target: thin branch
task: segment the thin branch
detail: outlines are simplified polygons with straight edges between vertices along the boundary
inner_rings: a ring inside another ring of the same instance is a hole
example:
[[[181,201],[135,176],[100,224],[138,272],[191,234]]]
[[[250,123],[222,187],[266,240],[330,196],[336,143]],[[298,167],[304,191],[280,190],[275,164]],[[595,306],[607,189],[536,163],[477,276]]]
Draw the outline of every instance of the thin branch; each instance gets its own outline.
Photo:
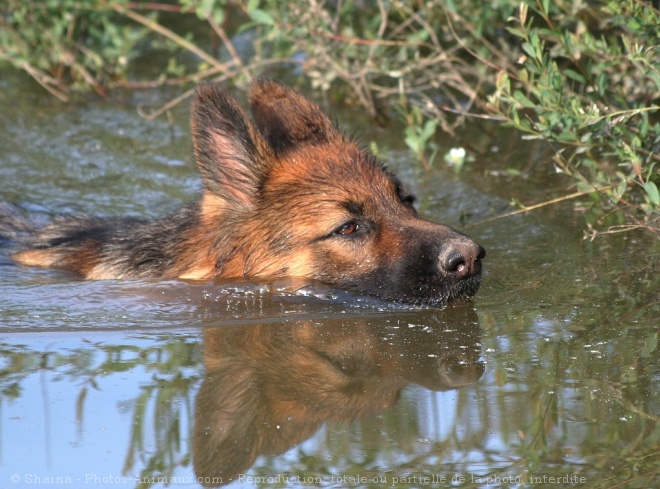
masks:
[[[61,101],[67,103],[69,100],[68,96],[63,92],[54,87],[58,84],[57,80],[38,69],[34,67],[26,61],[18,62],[4,51],[0,49],[0,58],[4,59],[8,61],[29,74],[34,80],[46,90]]]
[[[215,58],[182,37],[158,23],[138,13],[119,5],[115,4],[112,9],[120,13],[173,41],[185,49],[196,55],[211,65],[217,68],[222,72],[228,72],[228,67]]]
[[[371,40],[359,38],[354,38],[332,34],[314,29],[307,31],[310,36],[317,36],[336,41],[348,44],[364,45],[369,46],[379,45],[382,46],[408,46],[432,48],[435,47],[427,43],[413,43],[406,41],[391,41],[380,39],[375,39]],[[277,23],[278,27],[285,30],[292,30],[298,27],[291,24],[283,23]]]
[[[209,16],[207,20],[216,34],[220,39],[226,48],[236,66],[243,66],[243,62],[238,54],[238,53],[223,27],[219,25]]]
[[[194,93],[194,88],[184,92],[167,103],[158,109],[150,113],[146,113],[140,109],[138,111],[139,115],[149,121],[153,120],[188,98]],[[246,73],[250,73],[257,68],[269,65],[288,63],[286,64],[297,63],[301,63],[301,61],[286,59],[275,59],[256,62],[248,65],[244,65],[243,69]],[[227,72],[213,79],[213,82],[220,83],[236,75],[236,72]],[[211,75],[214,70],[210,70],[198,73],[200,79],[205,78]]]
[[[561,202],[577,198],[586,195],[614,188],[617,185],[613,184],[584,191],[577,192],[529,206],[497,216],[492,217],[475,223],[471,223],[465,226],[466,228],[473,227],[501,219],[510,217],[524,213]]]
[[[179,77],[158,79],[157,80],[141,81],[119,80],[113,83],[112,86],[133,89],[149,89],[164,86],[175,86],[190,83],[195,83],[201,80],[218,74],[221,71],[216,67],[212,67],[192,74]]]
[[[138,107],[138,114],[142,117],[148,121],[151,121],[180,103],[193,95],[195,91],[195,87],[182,93],[173,99],[157,110],[148,114],[142,111],[140,107]]]

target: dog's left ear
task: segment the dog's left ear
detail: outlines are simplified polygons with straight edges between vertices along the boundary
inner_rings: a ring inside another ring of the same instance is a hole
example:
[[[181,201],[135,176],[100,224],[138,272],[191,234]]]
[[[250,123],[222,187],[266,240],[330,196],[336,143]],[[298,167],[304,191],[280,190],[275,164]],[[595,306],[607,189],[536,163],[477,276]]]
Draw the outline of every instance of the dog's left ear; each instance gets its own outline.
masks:
[[[343,137],[318,105],[288,87],[270,79],[257,79],[250,87],[250,99],[251,109],[255,122],[275,153],[280,155],[297,146],[308,144],[314,145],[326,143]]]
[[[225,90],[214,84],[201,83],[196,91],[191,110],[191,124],[195,159],[201,173],[205,188],[232,206],[245,209],[254,206],[258,193],[274,155],[269,145],[241,107]]]

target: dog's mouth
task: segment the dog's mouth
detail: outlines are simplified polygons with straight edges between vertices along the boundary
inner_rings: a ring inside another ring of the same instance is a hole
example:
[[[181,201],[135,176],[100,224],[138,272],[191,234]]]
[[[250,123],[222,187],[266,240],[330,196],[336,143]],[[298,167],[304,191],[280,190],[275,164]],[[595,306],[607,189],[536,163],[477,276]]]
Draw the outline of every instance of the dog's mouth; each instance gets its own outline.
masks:
[[[460,280],[421,280],[414,283],[396,283],[391,280],[376,280],[372,277],[368,281],[360,283],[344,284],[343,288],[347,290],[389,301],[413,306],[442,308],[451,302],[469,301],[475,296],[481,285],[480,273]]]
[[[476,294],[481,286],[481,281],[479,276],[472,276],[472,277],[449,284],[445,286],[431,286],[424,290],[420,290],[420,294],[410,296],[402,297],[401,301],[410,304],[425,307],[443,307],[452,302],[470,301]]]

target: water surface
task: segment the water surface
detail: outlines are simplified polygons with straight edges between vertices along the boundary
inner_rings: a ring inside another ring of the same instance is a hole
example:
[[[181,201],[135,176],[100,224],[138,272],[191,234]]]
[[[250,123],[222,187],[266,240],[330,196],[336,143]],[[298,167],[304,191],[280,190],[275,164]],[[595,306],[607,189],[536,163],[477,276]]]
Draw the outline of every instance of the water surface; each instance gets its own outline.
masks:
[[[487,249],[483,287],[474,302],[437,310],[404,308],[296,281],[200,283],[177,281],[120,281],[84,282],[58,271],[21,268],[10,261],[8,247],[0,249],[0,487],[58,483],[71,487],[197,487],[201,481],[235,487],[564,487],[652,487],[660,465],[659,387],[660,248],[657,239],[629,232],[584,241],[579,217],[567,205],[478,225],[483,220],[506,211],[511,197],[534,203],[563,189],[566,182],[549,170],[548,156],[540,145],[524,144],[506,132],[473,127],[467,139],[477,158],[459,178],[439,162],[431,173],[422,171],[398,141],[398,133],[375,128],[348,109],[337,114],[349,130],[377,143],[383,158],[417,194],[420,214],[464,229]],[[116,94],[110,100],[87,100],[66,107],[10,74],[0,82],[0,201],[10,202],[37,221],[72,213],[153,217],[172,211],[195,195],[200,183],[192,164],[185,106],[174,111],[171,125],[165,119],[147,122],[136,115],[138,105],[156,106],[168,99],[164,92]],[[517,168],[523,176],[511,176],[508,168]]]

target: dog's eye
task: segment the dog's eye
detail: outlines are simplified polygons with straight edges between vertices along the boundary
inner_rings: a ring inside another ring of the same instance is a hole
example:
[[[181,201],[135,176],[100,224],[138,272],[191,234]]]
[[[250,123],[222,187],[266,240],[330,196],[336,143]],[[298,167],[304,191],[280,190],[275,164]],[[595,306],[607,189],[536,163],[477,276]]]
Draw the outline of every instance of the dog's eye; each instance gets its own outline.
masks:
[[[336,230],[336,234],[343,235],[347,235],[352,234],[359,230],[360,227],[359,224],[353,221],[344,224]]]
[[[408,207],[414,208],[414,203],[416,199],[415,196],[410,193],[399,183],[396,187],[396,192],[401,202]]]
[[[413,195],[403,195],[400,197],[402,202],[403,203],[408,206],[413,207],[414,207],[414,203],[416,199]]]

